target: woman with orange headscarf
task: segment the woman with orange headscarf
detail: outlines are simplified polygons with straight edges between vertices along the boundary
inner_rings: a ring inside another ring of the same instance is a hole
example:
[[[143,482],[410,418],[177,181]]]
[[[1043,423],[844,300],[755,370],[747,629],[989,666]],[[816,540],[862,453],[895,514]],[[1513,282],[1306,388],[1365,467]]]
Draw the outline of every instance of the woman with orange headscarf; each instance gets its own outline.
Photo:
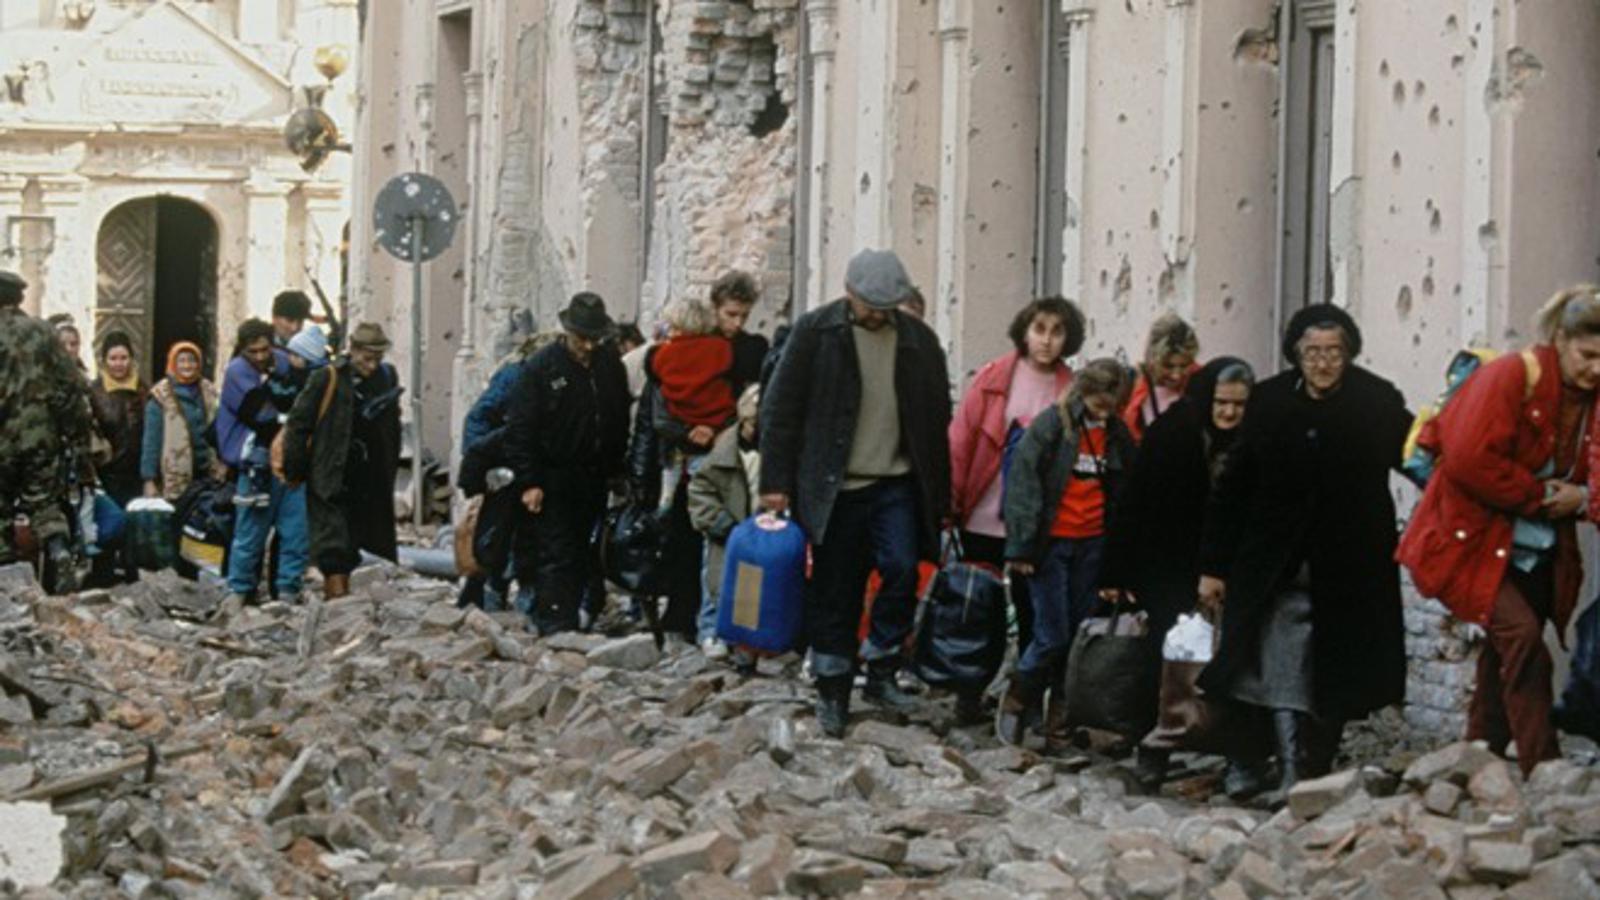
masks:
[[[165,377],[150,390],[145,412],[140,470],[146,496],[176,501],[194,480],[211,474],[218,465],[216,454],[202,436],[216,412],[218,396],[215,386],[201,376],[202,351],[191,342],[178,342],[169,351]]]

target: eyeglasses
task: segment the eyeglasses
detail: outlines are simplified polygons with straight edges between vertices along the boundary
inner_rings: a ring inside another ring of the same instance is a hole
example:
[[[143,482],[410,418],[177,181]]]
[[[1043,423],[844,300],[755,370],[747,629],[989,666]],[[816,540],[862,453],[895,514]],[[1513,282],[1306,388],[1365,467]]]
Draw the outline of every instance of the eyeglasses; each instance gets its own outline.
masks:
[[[1299,353],[1300,357],[1307,362],[1318,363],[1326,362],[1331,363],[1341,362],[1346,354],[1342,347],[1329,347],[1315,346],[1301,349]]]

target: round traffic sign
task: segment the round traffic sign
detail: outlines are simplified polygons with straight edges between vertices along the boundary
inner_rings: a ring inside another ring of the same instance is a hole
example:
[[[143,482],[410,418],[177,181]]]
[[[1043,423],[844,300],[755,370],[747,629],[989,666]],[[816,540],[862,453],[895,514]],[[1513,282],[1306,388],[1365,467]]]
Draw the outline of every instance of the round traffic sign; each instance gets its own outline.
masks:
[[[392,178],[379,193],[374,204],[375,238],[387,252],[399,259],[410,262],[424,262],[435,258],[451,245],[456,225],[457,211],[454,201],[445,185],[437,179],[422,173],[405,173]],[[420,254],[413,260],[413,231],[420,229]]]

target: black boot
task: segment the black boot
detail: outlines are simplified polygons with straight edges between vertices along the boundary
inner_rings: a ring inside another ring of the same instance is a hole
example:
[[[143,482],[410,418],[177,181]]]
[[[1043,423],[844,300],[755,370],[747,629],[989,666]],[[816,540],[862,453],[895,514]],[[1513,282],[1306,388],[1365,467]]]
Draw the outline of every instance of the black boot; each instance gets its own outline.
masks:
[[[1157,792],[1166,779],[1170,761],[1170,750],[1149,748],[1141,744],[1136,748],[1134,773],[1141,787],[1147,791]]]
[[[816,705],[816,716],[819,726],[825,735],[834,738],[843,738],[849,721],[850,693],[853,681],[853,675],[842,676],[821,677],[816,680],[818,694]]]
[[[969,726],[981,724],[987,720],[983,709],[982,692],[963,688],[956,693],[955,713],[957,724],[963,726]]]
[[[909,713],[917,707],[917,701],[914,697],[901,690],[896,682],[896,677],[899,667],[897,661],[875,661],[869,663],[866,684],[863,690],[863,697],[878,706],[901,713]]]
[[[1261,760],[1248,760],[1229,758],[1223,781],[1223,790],[1228,797],[1237,802],[1245,801],[1259,794],[1268,787],[1268,775],[1266,763]]]
[[[1272,714],[1280,767],[1280,780],[1275,801],[1286,801],[1289,792],[1305,775],[1307,732],[1305,715],[1291,709],[1275,709]]]
[[[1307,733],[1304,742],[1304,758],[1300,775],[1304,778],[1318,778],[1331,773],[1341,743],[1344,726],[1344,722],[1317,716],[1305,716],[1302,723]]]
[[[50,538],[44,549],[44,566],[45,582],[48,592],[53,595],[61,595],[73,593],[78,590],[78,579],[76,569],[76,563],[68,538],[61,536]]]

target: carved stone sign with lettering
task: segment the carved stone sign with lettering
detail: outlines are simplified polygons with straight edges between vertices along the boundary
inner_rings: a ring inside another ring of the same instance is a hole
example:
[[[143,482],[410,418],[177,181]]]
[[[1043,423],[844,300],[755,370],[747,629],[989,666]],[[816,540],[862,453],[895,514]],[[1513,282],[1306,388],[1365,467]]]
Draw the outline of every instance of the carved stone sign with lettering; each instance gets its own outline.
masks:
[[[289,84],[239,48],[234,46],[177,6],[163,2],[97,41],[76,67],[82,114],[113,122],[224,123],[270,121],[287,112],[292,98]]]

